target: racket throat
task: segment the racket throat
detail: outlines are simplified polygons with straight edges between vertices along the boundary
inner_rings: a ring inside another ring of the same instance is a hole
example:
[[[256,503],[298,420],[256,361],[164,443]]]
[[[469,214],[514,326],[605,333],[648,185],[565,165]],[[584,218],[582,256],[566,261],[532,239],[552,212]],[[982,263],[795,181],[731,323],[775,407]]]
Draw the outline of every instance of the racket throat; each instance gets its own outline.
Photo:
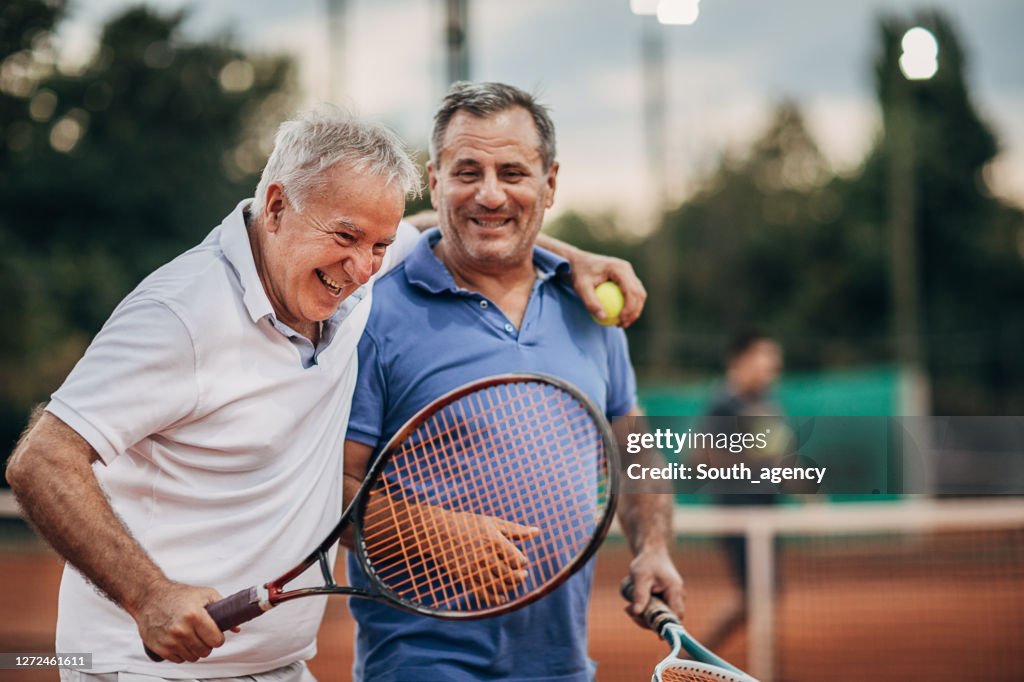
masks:
[[[713,665],[739,675],[746,674],[708,649],[690,636],[681,624],[667,624],[662,636],[670,638],[672,645],[672,655],[677,657],[682,648],[697,661]]]
[[[265,585],[254,587],[254,602],[258,604],[259,607],[264,613],[274,607],[275,603],[272,599],[271,595],[275,593],[279,594],[281,590],[278,588],[269,588]]]
[[[670,658],[678,658],[683,650],[684,637],[681,630],[678,626],[674,627],[671,625],[665,625],[660,634],[662,638],[669,642],[671,646]]]

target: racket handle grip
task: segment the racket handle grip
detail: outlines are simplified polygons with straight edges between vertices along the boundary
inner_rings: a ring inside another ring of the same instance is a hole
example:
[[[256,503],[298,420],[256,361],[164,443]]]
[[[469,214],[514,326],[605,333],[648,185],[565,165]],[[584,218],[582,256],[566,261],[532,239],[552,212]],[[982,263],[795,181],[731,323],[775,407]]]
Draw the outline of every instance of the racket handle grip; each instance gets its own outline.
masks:
[[[222,632],[254,619],[265,611],[261,605],[259,593],[256,587],[250,587],[242,590],[228,597],[211,603],[206,606],[207,611]],[[148,657],[155,662],[165,660],[146,645],[145,650]]]
[[[258,589],[254,587],[250,587],[225,598],[207,605],[206,609],[222,632],[228,630],[255,618],[264,612]]]
[[[679,625],[680,621],[676,615],[657,593],[652,593],[643,613],[643,618],[654,631],[661,634],[663,628],[668,625]],[[627,601],[633,602],[634,585],[631,577],[627,577],[621,582],[620,592]]]

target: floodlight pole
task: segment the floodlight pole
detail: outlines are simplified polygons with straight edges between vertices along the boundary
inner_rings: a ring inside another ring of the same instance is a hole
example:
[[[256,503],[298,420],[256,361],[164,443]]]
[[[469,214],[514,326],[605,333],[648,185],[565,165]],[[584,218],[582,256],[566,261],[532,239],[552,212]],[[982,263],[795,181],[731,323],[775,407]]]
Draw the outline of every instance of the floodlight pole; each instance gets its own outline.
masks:
[[[663,208],[667,198],[667,185],[665,176],[666,156],[665,152],[666,134],[665,50],[661,24],[654,20],[642,20],[642,49],[644,92],[644,125],[648,160],[652,179],[656,186],[658,203]]]
[[[470,68],[468,38],[468,0],[446,0],[446,23],[445,28],[446,36],[447,74],[447,84],[470,79]]]
[[[646,318],[651,322],[647,343],[648,368],[651,372],[661,376],[674,365],[672,338],[673,324],[672,270],[674,255],[669,244],[665,244],[666,235],[659,239],[655,237],[667,207],[669,195],[666,164],[667,122],[665,45],[662,25],[653,17],[641,16],[642,36],[641,42],[644,91],[643,113],[646,151],[650,179],[654,189],[654,205],[650,212],[652,224],[644,253],[648,265],[647,282],[651,294],[647,303]]]
[[[894,338],[899,367],[900,414],[907,416],[928,416],[932,410],[921,319],[920,270],[916,188],[914,107],[909,84],[895,63],[890,71],[890,110],[886,118],[889,158],[889,206],[891,300]]]
[[[348,4],[348,0],[327,0],[327,23],[329,64],[328,73],[328,97],[331,102],[339,103],[345,95],[345,55],[346,43],[344,34],[346,9]]]

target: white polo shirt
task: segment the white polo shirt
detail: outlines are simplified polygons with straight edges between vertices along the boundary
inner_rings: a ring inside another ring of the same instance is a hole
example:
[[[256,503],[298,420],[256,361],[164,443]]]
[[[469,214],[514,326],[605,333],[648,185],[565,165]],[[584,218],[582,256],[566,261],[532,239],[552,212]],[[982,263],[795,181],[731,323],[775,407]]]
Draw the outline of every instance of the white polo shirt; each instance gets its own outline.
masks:
[[[93,467],[117,514],[171,580],[216,588],[225,596],[276,577],[307,555],[336,524],[341,508],[342,452],[357,370],[356,347],[371,308],[369,285],[347,299],[328,323],[317,349],[277,320],[258,277],[244,223],[242,202],[202,243],[151,274],[120,304],[46,408],[87,440],[103,459]],[[93,653],[93,672],[118,671],[177,677],[221,677],[251,674],[312,657],[325,603],[316,597],[283,604],[244,626],[240,634],[227,633],[227,643],[198,664],[153,663],[146,657],[136,624],[126,612],[99,594],[75,569],[67,566],[61,583],[56,651]],[[419,236],[411,226],[401,225],[396,243],[389,248],[381,274],[402,259]]]

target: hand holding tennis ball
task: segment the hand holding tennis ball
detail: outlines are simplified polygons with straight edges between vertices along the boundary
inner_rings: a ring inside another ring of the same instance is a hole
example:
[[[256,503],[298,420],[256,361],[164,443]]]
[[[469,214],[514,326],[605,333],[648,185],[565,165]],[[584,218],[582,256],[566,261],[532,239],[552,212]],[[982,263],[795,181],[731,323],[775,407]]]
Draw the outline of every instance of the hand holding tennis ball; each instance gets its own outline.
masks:
[[[621,288],[614,282],[609,280],[602,283],[596,287],[595,293],[603,308],[605,315],[603,319],[591,316],[597,323],[603,326],[614,326],[619,324],[619,317],[624,305],[624,298]]]

